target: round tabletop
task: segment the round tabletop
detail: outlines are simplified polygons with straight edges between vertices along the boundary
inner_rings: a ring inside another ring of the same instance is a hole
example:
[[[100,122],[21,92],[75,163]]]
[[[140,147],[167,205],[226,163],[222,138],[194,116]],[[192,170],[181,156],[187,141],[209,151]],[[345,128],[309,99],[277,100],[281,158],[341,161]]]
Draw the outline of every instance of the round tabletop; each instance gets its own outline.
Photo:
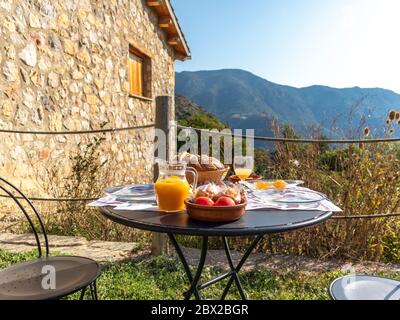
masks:
[[[109,219],[117,223],[144,230],[162,233],[207,236],[241,236],[260,235],[274,233],[279,233],[309,227],[323,222],[332,216],[333,212],[309,211],[289,211],[267,210],[247,211],[245,215],[237,221],[225,223],[208,223],[194,220],[190,218],[186,212],[176,213],[162,213],[151,211],[132,211],[116,210],[111,207],[100,207],[99,209],[102,214]]]

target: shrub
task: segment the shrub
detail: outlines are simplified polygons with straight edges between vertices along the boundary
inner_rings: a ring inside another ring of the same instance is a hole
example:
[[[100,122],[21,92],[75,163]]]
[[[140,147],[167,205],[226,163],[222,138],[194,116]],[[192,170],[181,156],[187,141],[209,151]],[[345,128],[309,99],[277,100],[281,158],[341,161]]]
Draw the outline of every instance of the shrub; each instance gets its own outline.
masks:
[[[86,207],[87,201],[64,201],[66,202],[48,203],[42,204],[41,209],[47,231],[50,234],[73,236],[82,236],[90,240],[97,239],[113,241],[145,241],[149,239],[146,233],[116,224],[100,215],[96,208]],[[103,186],[115,184],[114,170],[110,170],[107,166],[107,162],[101,162],[100,157],[100,151],[104,138],[95,137],[85,143],[79,143],[76,154],[71,156],[72,170],[69,176],[65,177],[60,177],[57,166],[52,166],[48,168],[49,183],[46,186],[48,194],[55,198],[73,199],[92,198],[96,198],[102,195]]]
[[[275,144],[275,152],[271,156],[273,164],[268,178],[299,179],[305,181],[305,186],[325,193],[344,211],[341,215],[347,216],[360,215],[368,215],[397,212],[400,204],[400,162],[398,156],[399,150],[396,145],[385,143],[363,145],[359,147],[350,147],[330,149],[326,150],[317,145],[308,145],[279,142]],[[379,219],[332,220],[311,229],[270,237],[263,244],[262,248],[277,253],[285,253],[304,254],[316,257],[355,258],[362,259],[396,261],[399,257],[400,242],[393,231],[393,224],[398,231],[399,220],[381,218]],[[297,135],[292,131],[285,128],[286,135],[276,131],[277,136]]]

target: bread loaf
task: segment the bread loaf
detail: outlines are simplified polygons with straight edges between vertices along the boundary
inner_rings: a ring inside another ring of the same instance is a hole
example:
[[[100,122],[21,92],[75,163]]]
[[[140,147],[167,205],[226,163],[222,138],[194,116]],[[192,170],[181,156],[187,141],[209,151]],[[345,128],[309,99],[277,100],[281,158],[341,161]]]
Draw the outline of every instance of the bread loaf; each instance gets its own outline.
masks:
[[[188,164],[188,166],[195,168],[198,171],[215,171],[224,169],[225,167],[219,160],[213,157],[209,157],[208,155],[193,155],[189,153],[185,152],[186,153],[182,153],[179,157],[180,161],[184,162]]]

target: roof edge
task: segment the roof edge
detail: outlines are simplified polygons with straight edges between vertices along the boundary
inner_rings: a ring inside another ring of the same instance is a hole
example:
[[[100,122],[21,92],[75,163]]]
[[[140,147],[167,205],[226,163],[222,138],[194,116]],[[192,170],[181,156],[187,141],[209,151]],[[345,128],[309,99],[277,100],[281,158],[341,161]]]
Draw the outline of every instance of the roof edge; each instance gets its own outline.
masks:
[[[178,21],[178,19],[172,6],[169,0],[165,0],[166,5],[169,11],[174,24],[177,30],[178,35],[181,40],[182,43],[185,50],[186,55],[186,59],[185,60],[191,59],[191,53],[188,44],[181,27]]]
[[[174,49],[175,55],[175,59],[183,61],[191,59],[191,55],[190,50],[173,8],[170,0],[146,0],[146,3],[156,14],[159,19],[167,19],[171,20],[164,25],[159,23],[159,27],[163,28],[165,33],[168,37],[168,45]]]

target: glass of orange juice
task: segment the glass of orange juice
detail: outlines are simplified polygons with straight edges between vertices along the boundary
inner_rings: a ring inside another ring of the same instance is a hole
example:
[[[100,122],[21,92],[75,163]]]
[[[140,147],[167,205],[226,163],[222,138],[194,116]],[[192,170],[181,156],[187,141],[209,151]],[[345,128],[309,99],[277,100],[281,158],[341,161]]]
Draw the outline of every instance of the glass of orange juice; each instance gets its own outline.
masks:
[[[234,159],[234,165],[233,163],[235,174],[241,179],[239,180],[244,181],[248,178],[249,178],[253,171],[254,165],[254,158],[250,156],[236,156]]]
[[[188,167],[185,163],[176,163],[158,162],[159,170],[159,176],[154,186],[157,199],[157,203],[160,210],[166,212],[178,212],[185,209],[185,205],[184,201],[190,196],[191,187],[186,178],[186,172],[188,172],[194,176],[192,189],[196,189],[198,175],[196,169]]]

